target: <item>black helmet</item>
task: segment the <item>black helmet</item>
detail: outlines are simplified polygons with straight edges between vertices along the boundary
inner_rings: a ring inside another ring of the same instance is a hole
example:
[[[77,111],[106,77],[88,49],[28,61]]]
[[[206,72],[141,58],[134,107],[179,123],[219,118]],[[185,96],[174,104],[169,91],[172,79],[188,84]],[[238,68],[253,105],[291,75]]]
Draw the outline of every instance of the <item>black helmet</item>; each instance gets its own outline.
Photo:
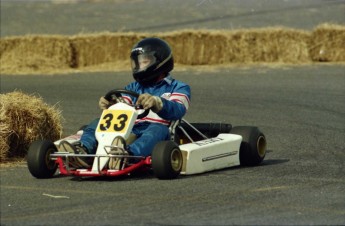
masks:
[[[134,79],[141,84],[146,85],[154,84],[159,76],[163,75],[167,76],[169,72],[174,68],[174,62],[172,52],[170,46],[164,41],[158,38],[145,38],[133,46],[130,57],[131,59],[131,65]]]

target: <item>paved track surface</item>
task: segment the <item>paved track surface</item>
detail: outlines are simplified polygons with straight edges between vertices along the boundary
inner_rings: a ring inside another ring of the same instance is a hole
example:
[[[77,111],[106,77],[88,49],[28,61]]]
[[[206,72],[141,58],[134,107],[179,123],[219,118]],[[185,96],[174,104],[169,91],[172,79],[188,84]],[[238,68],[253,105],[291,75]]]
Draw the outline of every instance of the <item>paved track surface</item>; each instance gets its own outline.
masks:
[[[31,34],[57,34],[72,35],[80,33],[91,33],[107,31],[113,32],[122,31],[147,32],[162,32],[185,29],[229,29],[254,28],[276,26],[283,26],[293,28],[310,30],[323,23],[334,23],[345,24],[345,0],[238,0],[161,0],[105,0],[101,1],[83,0],[60,1],[38,0],[1,0],[1,37],[7,36]]]
[[[179,71],[174,74],[176,78],[186,80],[193,88],[192,106],[186,118],[192,122],[229,122],[235,125],[255,125],[260,127],[267,137],[269,151],[263,164],[257,167],[238,167],[192,176],[181,176],[178,180],[162,181],[149,174],[132,176],[119,179],[102,179],[61,177],[57,176],[53,179],[37,180],[30,175],[24,163],[17,167],[1,168],[1,225],[121,225],[126,224],[181,225],[307,225],[314,224],[341,225],[345,224],[345,153],[345,85],[344,66],[315,66],[308,66],[277,68],[255,67],[244,69],[216,69],[212,71]],[[49,103],[53,104],[59,101],[63,114],[66,119],[65,134],[69,134],[98,115],[97,103],[100,95],[113,88],[122,87],[132,79],[128,72],[42,76],[1,76],[1,92],[8,92],[18,88],[27,93],[37,92]]]

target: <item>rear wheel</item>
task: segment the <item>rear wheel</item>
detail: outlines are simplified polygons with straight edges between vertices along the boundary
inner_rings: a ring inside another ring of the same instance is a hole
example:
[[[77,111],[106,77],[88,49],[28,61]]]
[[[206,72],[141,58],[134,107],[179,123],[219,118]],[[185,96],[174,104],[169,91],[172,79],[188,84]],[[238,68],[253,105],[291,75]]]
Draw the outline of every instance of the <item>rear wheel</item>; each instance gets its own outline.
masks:
[[[175,142],[171,141],[165,141],[158,143],[155,147],[152,153],[152,168],[154,173],[157,178],[162,179],[173,179],[177,178],[180,174],[182,167],[183,160],[181,151],[180,151],[179,147]]]
[[[241,135],[243,139],[240,148],[240,164],[246,166],[252,166],[260,164],[263,160],[265,156],[266,152],[267,142],[266,144],[266,139],[264,135],[257,127],[240,126],[238,127],[234,127],[231,131],[232,135],[233,134]]]
[[[53,160],[51,159],[50,154],[57,152],[57,149],[55,145],[50,141],[44,140],[42,141],[36,141],[31,144],[28,153],[27,160],[28,168],[31,174],[35,177],[40,179],[43,178],[52,178],[55,173],[57,169],[57,163]]]

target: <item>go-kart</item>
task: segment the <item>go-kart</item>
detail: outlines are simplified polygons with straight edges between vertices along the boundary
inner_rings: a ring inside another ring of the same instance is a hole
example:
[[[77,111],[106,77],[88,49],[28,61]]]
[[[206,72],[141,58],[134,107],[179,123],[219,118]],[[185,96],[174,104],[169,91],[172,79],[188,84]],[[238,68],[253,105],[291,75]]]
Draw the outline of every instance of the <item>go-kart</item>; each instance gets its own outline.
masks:
[[[29,171],[35,178],[53,178],[58,168],[60,175],[81,176],[113,176],[128,175],[138,170],[150,169],[158,179],[173,179],[181,175],[191,175],[240,165],[251,166],[260,164],[264,159],[266,152],[266,139],[263,133],[256,127],[244,126],[234,127],[230,124],[222,123],[190,123],[183,119],[172,122],[169,128],[171,140],[159,142],[154,148],[151,155],[147,157],[126,155],[113,152],[118,146],[112,144],[115,137],[120,136],[128,140],[136,120],[147,116],[150,110],[144,110],[127,103],[122,96],[130,95],[137,98],[139,94],[126,90],[111,90],[104,96],[108,101],[116,103],[102,112],[95,134],[98,141],[98,147],[95,154],[79,154],[58,151],[58,146],[62,140],[73,144],[79,141],[83,132],[82,128],[75,134],[54,142],[46,140],[33,142],[29,147],[27,161]],[[76,158],[90,158],[92,162],[91,167],[77,168],[72,166],[71,161]],[[110,159],[117,160],[128,160],[120,168],[114,169],[108,167]]]

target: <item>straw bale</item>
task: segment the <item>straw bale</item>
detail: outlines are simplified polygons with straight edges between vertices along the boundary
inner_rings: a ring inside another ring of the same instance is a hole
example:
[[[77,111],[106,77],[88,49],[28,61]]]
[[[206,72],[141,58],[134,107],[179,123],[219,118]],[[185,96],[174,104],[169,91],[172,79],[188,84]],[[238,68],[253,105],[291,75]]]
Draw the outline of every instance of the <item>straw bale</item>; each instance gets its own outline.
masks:
[[[101,33],[103,34],[87,35],[81,35],[75,36],[70,39],[71,45],[73,49],[75,67],[79,68],[102,64],[107,63],[113,63],[127,61],[129,62],[130,49],[132,48],[135,43],[145,36],[143,34],[123,33]]]
[[[2,73],[10,73],[23,72],[48,71],[51,69],[60,69],[69,68],[72,56],[72,54],[69,42],[65,37],[59,36],[25,36],[21,37],[12,37],[0,39],[0,68]]]
[[[220,64],[224,61],[222,57],[224,52],[220,51],[223,49],[226,42],[226,38],[221,32],[202,30],[194,31],[196,30],[183,30],[185,31],[167,33],[165,34],[158,34],[157,36],[164,39],[171,45],[176,63],[187,65],[201,65]]]
[[[314,29],[311,40],[310,45],[310,54],[313,61],[328,62],[345,62],[345,26],[330,24],[322,24]]]
[[[130,65],[129,56],[131,47],[141,39],[147,37],[159,37],[165,39],[172,46],[175,62],[181,65],[213,65],[263,63],[287,63],[291,64],[308,63],[314,61],[345,62],[345,26],[325,24],[318,27],[312,32],[281,27],[253,29],[227,30],[186,30],[153,34],[145,33],[110,33],[86,34],[71,36],[33,36],[13,37],[0,39],[0,68],[2,73],[44,73],[72,71],[76,69],[83,71],[125,69],[129,69]]]
[[[301,31],[283,28],[264,28],[266,29],[244,30],[240,30],[227,32],[228,41],[225,49],[226,53],[224,62],[229,63],[250,63],[254,62],[263,63],[295,63],[310,62],[307,44],[309,37],[308,33]]]
[[[18,91],[5,94],[0,94],[0,126],[0,152],[1,162],[9,160],[14,157],[24,157],[26,154],[30,144],[34,141],[40,139],[44,139],[55,140],[60,138],[62,134],[62,127],[61,122],[63,119],[60,111],[57,106],[50,106],[43,102],[42,98],[34,95],[28,95]]]
[[[293,63],[310,62],[308,47],[308,41],[311,35],[306,32],[297,30],[282,28],[268,28],[264,29],[239,30],[235,31],[185,31],[162,35],[172,46],[177,63],[189,65],[211,65],[218,64],[241,63],[264,62],[268,63],[275,62]]]

